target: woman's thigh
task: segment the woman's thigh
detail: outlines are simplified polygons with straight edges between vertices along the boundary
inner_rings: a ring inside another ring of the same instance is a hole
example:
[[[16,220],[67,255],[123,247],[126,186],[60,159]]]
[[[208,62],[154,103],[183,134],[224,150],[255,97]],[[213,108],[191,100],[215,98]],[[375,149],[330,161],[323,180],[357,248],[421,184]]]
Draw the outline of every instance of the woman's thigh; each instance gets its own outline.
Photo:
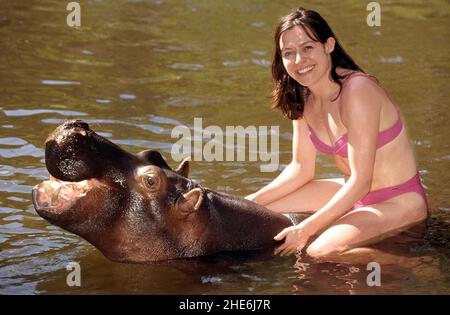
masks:
[[[417,193],[407,193],[402,197],[408,197],[410,203],[401,202],[397,202],[394,198],[388,201],[363,207],[351,211],[342,217],[334,224],[318,236],[316,240],[308,247],[307,252],[310,256],[317,257],[321,257],[337,253],[342,253],[351,249],[376,243],[388,237],[395,235],[408,228],[426,219],[427,213],[424,202]]]
[[[334,179],[329,179],[313,180],[295,191],[265,206],[269,209],[278,212],[315,212],[324,206],[336,193],[344,184],[344,178],[336,178]]]

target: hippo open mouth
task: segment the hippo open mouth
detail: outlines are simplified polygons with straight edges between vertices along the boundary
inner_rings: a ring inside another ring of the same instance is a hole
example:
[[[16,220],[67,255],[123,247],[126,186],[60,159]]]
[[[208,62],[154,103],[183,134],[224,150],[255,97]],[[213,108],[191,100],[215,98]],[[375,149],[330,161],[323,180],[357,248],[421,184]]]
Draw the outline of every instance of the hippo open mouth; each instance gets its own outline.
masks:
[[[202,187],[189,178],[189,159],[182,161],[177,169],[172,169],[157,150],[146,150],[133,155],[91,130],[86,122],[74,120],[62,123],[46,140],[45,162],[50,178],[35,186],[32,191],[33,203],[38,214],[51,223],[82,237],[92,244],[111,260],[126,262],[146,262],[208,255],[222,251],[254,250],[273,247],[275,243],[273,236],[292,223],[289,219],[245,199],[221,193]]]
[[[33,203],[36,210],[40,215],[51,214],[55,215],[71,208],[79,199],[84,197],[96,186],[100,186],[101,182],[94,178],[77,182],[62,181],[50,175],[50,179],[42,182],[34,187],[32,191]]]

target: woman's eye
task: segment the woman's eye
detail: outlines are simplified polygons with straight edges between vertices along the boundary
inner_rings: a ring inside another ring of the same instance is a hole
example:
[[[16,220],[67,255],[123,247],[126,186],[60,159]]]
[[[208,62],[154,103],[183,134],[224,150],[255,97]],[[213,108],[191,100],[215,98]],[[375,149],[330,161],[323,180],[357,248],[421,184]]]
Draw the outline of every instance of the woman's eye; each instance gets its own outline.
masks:
[[[309,50],[313,48],[312,46],[307,46],[303,49],[306,51]]]
[[[285,52],[287,53],[284,53],[283,57],[284,55],[284,59],[285,58],[289,57],[291,55],[290,52]]]

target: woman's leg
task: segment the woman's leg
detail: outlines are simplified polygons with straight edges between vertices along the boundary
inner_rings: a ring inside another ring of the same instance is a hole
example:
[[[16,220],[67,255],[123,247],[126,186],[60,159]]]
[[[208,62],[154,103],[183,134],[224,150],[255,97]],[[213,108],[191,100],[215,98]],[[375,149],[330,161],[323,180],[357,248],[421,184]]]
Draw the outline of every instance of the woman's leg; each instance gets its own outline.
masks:
[[[344,184],[344,178],[337,178],[335,179],[328,179],[314,180],[304,185],[297,190],[265,206],[272,211],[284,213],[291,212],[315,212],[325,205],[336,193]]]
[[[379,251],[365,246],[381,241],[381,240],[399,233],[412,226],[426,219],[427,215],[426,205],[422,197],[418,194],[414,192],[409,192],[380,203],[367,206],[351,211],[338,220],[338,221],[318,236],[309,246],[306,251],[309,256],[321,260],[336,262],[367,263],[373,261],[380,263],[399,263],[399,257]]]

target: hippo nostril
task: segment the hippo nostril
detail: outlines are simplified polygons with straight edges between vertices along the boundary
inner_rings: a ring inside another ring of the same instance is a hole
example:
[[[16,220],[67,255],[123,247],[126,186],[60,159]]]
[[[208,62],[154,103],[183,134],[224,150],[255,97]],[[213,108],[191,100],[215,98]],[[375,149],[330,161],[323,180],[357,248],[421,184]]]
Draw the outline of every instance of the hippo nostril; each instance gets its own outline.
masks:
[[[64,123],[64,127],[66,128],[70,128],[70,129],[74,128],[78,128],[86,130],[86,131],[90,130],[89,127],[89,125],[85,122],[81,120],[69,120]]]

